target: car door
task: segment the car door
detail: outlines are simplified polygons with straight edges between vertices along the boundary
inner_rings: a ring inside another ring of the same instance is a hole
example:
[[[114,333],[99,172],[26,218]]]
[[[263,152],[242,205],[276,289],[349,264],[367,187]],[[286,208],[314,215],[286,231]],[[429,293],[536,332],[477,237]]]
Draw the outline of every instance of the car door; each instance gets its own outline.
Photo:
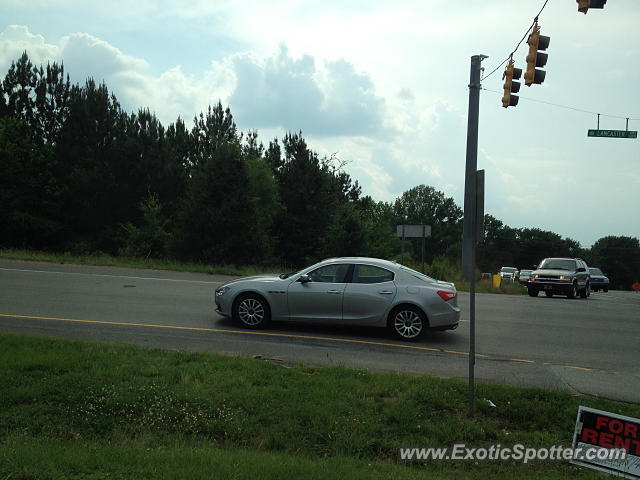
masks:
[[[304,283],[298,278],[289,285],[287,292],[287,298],[289,310],[289,315],[292,320],[314,321],[335,320],[342,320],[343,295],[346,285],[345,281],[350,268],[350,264],[328,264],[307,273],[310,281]]]
[[[384,323],[386,314],[397,292],[397,288],[394,282],[394,273],[381,267],[363,264],[356,264],[353,271],[351,282],[347,284],[344,292],[343,309],[343,323],[358,324],[369,324]]]

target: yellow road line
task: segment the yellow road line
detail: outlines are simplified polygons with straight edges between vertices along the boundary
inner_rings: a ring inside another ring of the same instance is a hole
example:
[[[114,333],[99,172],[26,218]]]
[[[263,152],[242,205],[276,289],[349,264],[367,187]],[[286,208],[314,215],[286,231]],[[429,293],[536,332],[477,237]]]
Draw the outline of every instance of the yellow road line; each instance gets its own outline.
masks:
[[[265,336],[319,340],[374,345],[437,352],[444,352],[444,350],[439,348],[378,342],[352,339],[345,339],[341,338],[291,334],[267,332],[263,332],[248,330],[217,329],[213,328],[192,327],[169,325],[152,324],[104,321],[37,316],[18,315],[6,314],[0,314],[0,317],[13,318],[20,318],[42,320],[70,322],[92,324],[98,324],[120,326],[132,326],[152,328],[160,328],[181,330],[239,334]],[[457,353],[468,354],[464,352],[454,352]]]
[[[156,328],[191,331],[251,335],[270,337],[290,338],[359,344],[399,348],[413,350],[434,352],[468,356],[469,352],[458,351],[434,347],[430,347],[407,344],[400,344],[343,338],[268,332],[255,331],[251,330],[243,330],[223,329],[169,325],[91,320],[29,315],[0,314],[0,317],[9,318],[16,318],[91,324],[134,327]],[[523,363],[536,364],[537,362],[533,360],[510,358],[509,361]],[[592,370],[584,367],[563,365],[563,366],[586,371]],[[490,359],[494,357],[488,355],[476,353],[476,357]],[[543,365],[549,365],[549,363],[543,363]]]

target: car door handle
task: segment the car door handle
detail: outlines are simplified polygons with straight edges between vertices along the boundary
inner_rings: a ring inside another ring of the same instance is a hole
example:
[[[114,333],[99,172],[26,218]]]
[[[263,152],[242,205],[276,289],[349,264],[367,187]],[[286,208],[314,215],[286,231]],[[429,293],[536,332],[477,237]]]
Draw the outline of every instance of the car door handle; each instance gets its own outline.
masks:
[[[393,291],[381,291],[377,293],[380,293],[378,294],[389,295],[393,294]]]
[[[328,291],[327,292],[327,293],[332,294],[341,294],[341,291],[337,290],[330,290]]]

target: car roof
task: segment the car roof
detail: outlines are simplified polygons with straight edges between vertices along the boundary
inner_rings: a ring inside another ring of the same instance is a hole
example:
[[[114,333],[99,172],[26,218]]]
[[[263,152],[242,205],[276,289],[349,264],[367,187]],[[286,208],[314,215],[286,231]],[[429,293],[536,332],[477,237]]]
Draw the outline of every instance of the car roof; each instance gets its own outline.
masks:
[[[388,267],[400,267],[401,265],[396,262],[391,261],[377,258],[367,257],[336,257],[324,259],[321,263],[330,262],[332,263],[337,262],[362,263],[367,263],[387,266]]]

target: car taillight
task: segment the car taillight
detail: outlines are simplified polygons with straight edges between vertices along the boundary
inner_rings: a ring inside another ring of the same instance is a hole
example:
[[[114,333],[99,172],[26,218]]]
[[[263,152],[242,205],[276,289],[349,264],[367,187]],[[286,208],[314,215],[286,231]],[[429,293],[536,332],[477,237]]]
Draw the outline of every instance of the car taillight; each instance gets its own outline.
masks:
[[[438,290],[437,293],[444,301],[449,301],[455,298],[458,292],[452,291]]]

